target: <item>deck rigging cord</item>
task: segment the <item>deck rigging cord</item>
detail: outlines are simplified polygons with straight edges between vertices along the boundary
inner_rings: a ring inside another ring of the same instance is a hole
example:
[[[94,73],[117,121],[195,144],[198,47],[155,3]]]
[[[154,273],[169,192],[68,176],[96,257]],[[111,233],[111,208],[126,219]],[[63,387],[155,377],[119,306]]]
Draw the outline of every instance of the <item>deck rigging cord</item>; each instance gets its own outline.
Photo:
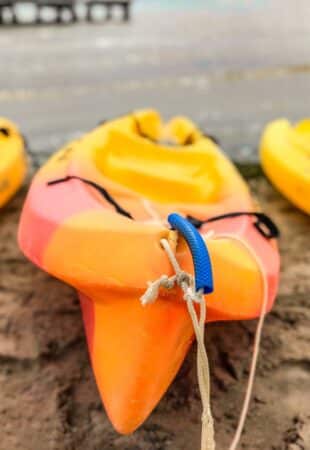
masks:
[[[208,358],[204,342],[204,334],[206,314],[206,304],[202,288],[196,290],[194,277],[181,269],[174,252],[167,239],[161,239],[161,244],[166,253],[175,272],[173,276],[162,275],[159,279],[148,283],[148,288],[140,299],[143,306],[155,301],[158,297],[160,288],[171,289],[176,284],[180,286],[183,292],[183,297],[186,303],[189,314],[191,318],[197,342],[197,370],[198,382],[202,403],[203,410],[201,419],[202,423],[201,436],[201,450],[215,450],[214,427],[212,414],[210,404],[210,375]],[[262,263],[250,245],[243,239],[228,233],[216,234],[211,230],[203,236],[206,241],[213,239],[231,239],[240,244],[249,252],[254,259],[259,269],[261,276],[263,288],[263,298],[255,335],[251,365],[244,399],[236,430],[232,441],[229,450],[236,450],[241,437],[248,411],[253,388],[261,339],[264,321],[267,310],[268,298],[268,287],[266,274]],[[148,201],[145,205],[148,212],[152,209],[152,204]],[[199,319],[193,303],[199,304]],[[158,213],[154,210],[151,216],[158,218]]]

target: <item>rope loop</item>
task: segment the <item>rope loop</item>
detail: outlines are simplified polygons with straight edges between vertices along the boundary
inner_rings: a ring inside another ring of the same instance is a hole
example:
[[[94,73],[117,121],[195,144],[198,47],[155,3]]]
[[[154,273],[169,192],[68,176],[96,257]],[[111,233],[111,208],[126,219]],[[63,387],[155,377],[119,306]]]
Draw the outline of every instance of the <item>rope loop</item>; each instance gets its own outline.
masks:
[[[197,365],[198,381],[202,402],[203,409],[202,416],[201,450],[215,450],[214,431],[213,419],[210,406],[210,383],[209,366],[207,354],[204,344],[204,326],[206,315],[206,305],[202,289],[196,291],[194,277],[186,272],[182,270],[167,240],[163,238],[160,242],[166,252],[171,264],[175,271],[175,275],[170,277],[163,275],[157,280],[148,283],[148,287],[145,293],[140,299],[143,306],[154,302],[157,298],[161,287],[169,289],[177,285],[183,290],[183,299],[185,300],[189,314],[191,318],[198,346],[197,357]],[[194,303],[200,304],[200,313],[198,318]]]
[[[182,270],[171,247],[166,239],[162,239],[161,243],[175,272],[173,276],[162,275],[159,279],[148,283],[148,288],[140,299],[143,306],[153,302],[157,299],[161,287],[169,289],[173,288],[175,284],[179,285],[183,292],[183,297],[186,303],[189,314],[191,318],[197,342],[197,369],[198,381],[203,409],[201,419],[202,424],[201,437],[201,450],[215,450],[214,427],[214,423],[210,406],[210,384],[209,365],[208,358],[204,343],[204,332],[206,317],[206,304],[202,290],[196,290],[195,281],[192,275],[187,273]],[[203,236],[204,240],[212,239],[231,239],[243,247],[252,256],[256,263],[261,276],[262,284],[262,302],[257,326],[255,335],[254,346],[250,369],[246,391],[237,427],[232,442],[229,447],[229,450],[236,450],[239,443],[244,426],[249,407],[250,399],[252,393],[264,321],[268,305],[268,284],[267,275],[262,262],[251,245],[240,237],[233,234],[227,233],[215,234],[213,230],[210,230]],[[193,303],[199,304],[200,309],[198,317]]]

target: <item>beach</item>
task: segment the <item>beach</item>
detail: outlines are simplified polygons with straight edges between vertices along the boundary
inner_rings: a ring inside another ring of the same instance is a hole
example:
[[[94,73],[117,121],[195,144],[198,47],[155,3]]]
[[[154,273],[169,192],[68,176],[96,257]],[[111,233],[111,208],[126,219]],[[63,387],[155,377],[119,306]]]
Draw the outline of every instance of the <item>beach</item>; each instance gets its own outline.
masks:
[[[98,122],[141,107],[156,107],[167,118],[174,114],[188,115],[200,125],[203,130],[217,136],[226,151],[237,161],[257,161],[257,147],[261,130],[268,121],[277,117],[287,117],[293,121],[307,115],[310,96],[310,89],[309,32],[310,7],[308,1],[300,0],[297,8],[287,1],[271,0],[267,5],[255,3],[253,7],[242,10],[227,7],[222,9],[202,7],[200,1],[195,9],[143,8],[140,2],[133,9],[133,20],[126,25],[118,22],[89,24],[12,27],[3,27],[0,31],[1,60],[4,62],[0,74],[0,112],[17,122],[26,136],[32,151],[38,155],[50,153],[71,139],[94,127]]]
[[[156,408],[144,424],[132,435],[122,436],[113,430],[100,399],[89,360],[78,299],[72,288],[51,277],[26,260],[16,245],[17,225],[26,191],[25,187],[0,215],[0,283],[0,380],[1,384],[0,401],[1,450],[178,450],[199,449],[201,406],[196,369],[196,344],[193,345],[176,378]],[[265,213],[271,215],[281,229],[280,251],[282,256],[280,289],[273,311],[268,315],[264,329],[253,396],[240,447],[245,450],[307,450],[310,439],[309,396],[310,387],[309,366],[309,303],[310,281],[308,274],[310,255],[308,243],[309,218],[299,212],[274,190],[263,177],[248,178],[253,193],[260,202]],[[209,323],[206,328],[206,346],[210,361],[212,409],[215,422],[217,450],[227,450],[235,431],[248,378],[256,321]]]
[[[309,330],[310,276],[309,217],[297,209],[274,188],[264,175],[258,161],[258,148],[261,132],[268,121],[278,117],[286,117],[294,122],[309,115],[310,93],[310,5],[309,0],[245,0],[175,1],[138,0],[134,4],[131,23],[120,23],[117,18],[111,23],[77,23],[73,25],[7,26],[0,27],[0,114],[17,122],[28,144],[29,168],[26,182],[17,194],[0,212],[0,450],[184,450],[200,448],[201,404],[196,367],[197,346],[193,344],[178,374],[148,419],[131,435],[120,435],[113,428],[102,404],[91,366],[78,297],[74,289],[52,277],[27,260],[20,251],[17,241],[18,224],[32,176],[38,167],[50,154],[103,121],[140,108],[152,107],[158,109],[166,120],[175,114],[189,116],[206,132],[217,137],[223,149],[237,164],[253,195],[255,205],[275,221],[281,232],[278,243],[281,257],[280,285],[275,303],[265,322],[252,398],[239,450],[309,450],[310,434],[309,396],[310,389]],[[257,320],[209,322],[205,330],[205,342],[210,364],[211,402],[215,425],[216,450],[227,450],[234,436],[248,380]],[[34,207],[32,232],[24,234],[25,242],[45,239],[42,260],[49,243],[44,233],[50,232],[51,240],[62,230],[70,227],[70,218],[55,230],[53,220],[43,217],[41,226]],[[76,245],[69,243],[61,254],[74,277],[80,266],[70,267],[65,253]],[[62,196],[59,201],[48,203],[56,214],[63,214]],[[79,202],[82,191],[71,190],[69,202]],[[31,12],[28,6],[20,5],[19,13],[25,21]],[[227,260],[235,267],[234,253],[227,252]],[[104,248],[98,263],[110,255]],[[245,263],[245,272],[252,276],[250,263]],[[150,373],[155,385],[158,373]]]

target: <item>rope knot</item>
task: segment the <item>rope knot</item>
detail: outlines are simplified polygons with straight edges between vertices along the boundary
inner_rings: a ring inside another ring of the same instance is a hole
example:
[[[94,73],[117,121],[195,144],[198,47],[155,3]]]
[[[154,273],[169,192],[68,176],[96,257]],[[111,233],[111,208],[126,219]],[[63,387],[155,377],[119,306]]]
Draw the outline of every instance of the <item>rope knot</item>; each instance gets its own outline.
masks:
[[[205,301],[202,292],[198,291],[195,291],[192,286],[188,286],[186,290],[184,290],[184,300],[188,302],[192,302],[200,304]]]
[[[203,407],[203,412],[201,418],[202,423],[201,450],[215,450],[214,432],[213,419],[210,406],[210,392],[209,365],[204,343],[204,326],[206,315],[206,305],[202,291],[195,292],[194,285],[192,276],[182,271],[170,246],[166,239],[162,239],[161,244],[166,252],[171,264],[177,274],[169,278],[167,275],[163,275],[156,281],[148,283],[148,287],[145,294],[140,298],[142,305],[154,302],[157,298],[161,286],[171,289],[176,282],[182,288],[187,306],[193,325],[196,336],[198,346],[197,359],[197,368],[199,385]],[[248,410],[252,391],[264,319],[267,311],[268,299],[268,283],[264,267],[252,247],[244,240],[232,234],[222,234],[215,236],[213,230],[204,235],[204,239],[211,239],[228,238],[238,242],[250,253],[256,262],[262,278],[263,286],[263,299],[258,323],[255,335],[254,348],[246,394],[243,404],[241,413],[233,441],[228,450],[236,450],[237,446],[239,442]],[[193,305],[194,301],[200,304],[200,316],[198,321],[197,313]]]
[[[168,256],[171,263],[175,271],[175,275],[169,278],[167,275],[163,275],[158,279],[153,282],[148,282],[148,287],[144,295],[140,298],[142,305],[154,302],[158,297],[160,287],[171,288],[176,284],[181,287],[186,305],[191,318],[198,345],[197,360],[198,379],[203,405],[203,423],[201,441],[201,450],[214,450],[215,448],[213,425],[213,420],[211,416],[210,402],[209,367],[208,359],[204,344],[204,327],[206,315],[206,304],[202,290],[195,291],[195,284],[193,276],[183,271],[180,266],[167,240],[162,238],[161,243]],[[194,306],[194,302],[199,304],[200,308],[199,320]]]
[[[175,276],[170,278],[166,275],[164,274],[158,279],[152,282],[148,282],[148,287],[143,296],[141,296],[140,300],[143,306],[154,302],[158,297],[160,288],[163,287],[167,289],[169,289],[173,288],[175,280]]]
[[[193,277],[189,274],[183,271],[181,271],[176,274],[176,282],[181,288],[184,286],[185,290],[193,284]]]

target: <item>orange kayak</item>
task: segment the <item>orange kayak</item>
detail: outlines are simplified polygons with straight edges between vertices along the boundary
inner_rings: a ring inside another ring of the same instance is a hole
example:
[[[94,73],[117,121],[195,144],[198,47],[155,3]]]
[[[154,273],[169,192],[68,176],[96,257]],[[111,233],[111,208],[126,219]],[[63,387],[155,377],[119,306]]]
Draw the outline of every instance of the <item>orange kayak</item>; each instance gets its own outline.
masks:
[[[162,289],[156,302],[143,308],[140,299],[150,282],[164,274],[173,275],[173,270],[160,242],[163,237],[169,241],[182,268],[189,273],[194,273],[191,254],[183,238],[175,242],[175,234],[166,223],[167,215],[174,211],[191,221],[197,227],[203,238],[211,228],[217,234],[230,234],[244,240],[251,248],[265,269],[268,291],[268,311],[272,307],[277,289],[279,272],[279,257],[275,236],[266,217],[258,213],[245,183],[235,168],[212,140],[205,136],[187,119],[178,117],[163,125],[156,111],[140,111],[106,123],[60,150],[44,165],[34,178],[23,209],[19,230],[19,244],[25,255],[42,269],[76,288],[80,297],[90,356],[99,391],[108,414],[115,428],[122,433],[131,433],[145,420],[167,389],[183,361],[193,339],[194,331],[180,289]],[[225,237],[207,241],[213,269],[214,292],[206,297],[208,321],[249,319],[260,315],[263,292],[261,275],[255,258],[232,238]]]

